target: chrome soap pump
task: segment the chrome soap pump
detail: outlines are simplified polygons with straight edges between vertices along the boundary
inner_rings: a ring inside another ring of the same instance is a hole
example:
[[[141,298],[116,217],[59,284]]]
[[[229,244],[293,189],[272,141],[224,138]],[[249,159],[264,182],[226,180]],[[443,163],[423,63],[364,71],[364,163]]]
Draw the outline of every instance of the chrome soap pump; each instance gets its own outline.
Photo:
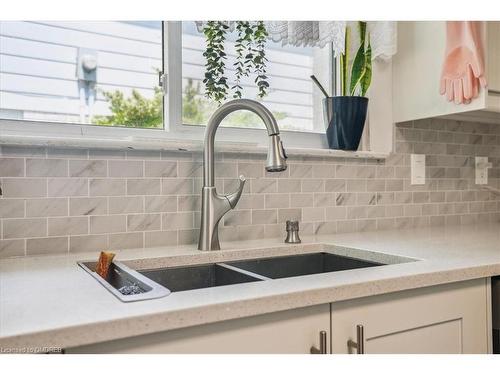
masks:
[[[285,243],[297,244],[302,242],[299,236],[299,225],[298,221],[287,220],[286,223],[286,229],[287,235],[285,241]]]

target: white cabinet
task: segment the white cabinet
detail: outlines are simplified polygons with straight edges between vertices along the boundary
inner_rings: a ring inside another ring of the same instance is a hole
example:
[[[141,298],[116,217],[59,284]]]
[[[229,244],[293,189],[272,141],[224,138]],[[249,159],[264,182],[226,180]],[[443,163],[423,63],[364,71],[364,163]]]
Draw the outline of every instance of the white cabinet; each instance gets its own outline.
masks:
[[[123,339],[102,343],[67,349],[66,353],[222,353],[286,353],[309,354],[311,346],[319,347],[319,339],[320,331],[330,331],[330,304],[316,306],[239,319],[164,332]]]
[[[389,354],[408,353],[487,353],[491,351],[491,324],[488,318],[489,311],[488,282],[485,278],[469,281],[388,294],[341,302],[332,304],[332,353],[357,353],[348,342],[358,343],[357,325],[362,325],[364,336],[364,350],[365,354],[385,353]]]
[[[394,123],[432,117],[463,114],[472,120],[481,119],[492,122],[500,122],[500,22],[488,22],[483,33],[487,67],[488,90],[481,89],[479,97],[475,99],[469,104],[457,104],[450,102],[439,93],[440,78],[444,56],[446,37],[446,23],[442,21],[398,22],[398,51],[393,60],[393,111]]]
[[[404,291],[315,306],[197,326],[67,349],[67,353],[268,353],[309,354],[312,346],[320,348],[320,331],[326,331],[326,353],[356,353],[355,349],[348,345],[348,341],[357,342],[357,325],[363,326],[365,353],[491,353],[491,296],[488,278]]]
[[[500,94],[500,22],[488,22],[488,40],[487,55],[488,77],[489,89],[497,94]]]

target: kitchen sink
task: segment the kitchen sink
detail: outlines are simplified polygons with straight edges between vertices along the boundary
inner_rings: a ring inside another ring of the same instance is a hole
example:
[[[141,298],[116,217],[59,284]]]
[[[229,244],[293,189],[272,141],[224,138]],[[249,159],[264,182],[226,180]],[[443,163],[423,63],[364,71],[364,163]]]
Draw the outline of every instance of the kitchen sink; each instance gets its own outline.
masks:
[[[153,269],[133,270],[119,262],[113,262],[109,277],[105,280],[94,272],[96,262],[78,262],[79,266],[89,273],[118,298],[125,302],[156,298],[168,295],[171,292],[176,292],[276,279],[364,268],[384,265],[381,263],[323,252],[304,254],[261,258],[228,262],[169,267]]]
[[[258,275],[254,275],[244,270],[240,270],[222,263],[218,264],[213,264],[190,266],[157,269],[143,270],[138,270],[139,273],[174,292],[236,284],[266,280],[267,278]]]
[[[273,279],[292,277],[314,274],[347,270],[379,266],[384,264],[328,253],[321,252],[316,253],[264,258],[232,262],[228,264],[240,269],[248,271]]]

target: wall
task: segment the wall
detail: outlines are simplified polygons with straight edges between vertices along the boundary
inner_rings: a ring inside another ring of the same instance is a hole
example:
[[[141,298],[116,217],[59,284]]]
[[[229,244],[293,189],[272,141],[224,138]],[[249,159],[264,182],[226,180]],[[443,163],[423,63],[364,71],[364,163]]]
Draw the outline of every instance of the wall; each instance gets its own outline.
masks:
[[[290,159],[288,171],[278,174],[266,174],[264,170],[264,155],[253,157],[236,154],[218,155],[216,172],[219,192],[233,192],[238,174],[244,174],[249,180],[236,210],[227,214],[220,229],[221,240],[241,240],[283,236],[284,221],[292,217],[301,220],[301,234],[321,234],[425,226],[465,224],[500,220],[500,200],[497,196],[474,185],[473,155],[489,156],[495,167],[489,171],[490,186],[499,188],[500,166],[500,126],[440,120],[426,120],[397,125],[395,153],[386,160],[326,159],[307,157]],[[0,181],[3,194],[0,200],[1,236],[0,257],[87,251],[195,243],[198,231],[201,181],[201,155],[197,153],[88,150],[2,146],[0,162]],[[427,184],[422,186],[411,186],[409,180],[409,161],[411,152],[427,154]]]

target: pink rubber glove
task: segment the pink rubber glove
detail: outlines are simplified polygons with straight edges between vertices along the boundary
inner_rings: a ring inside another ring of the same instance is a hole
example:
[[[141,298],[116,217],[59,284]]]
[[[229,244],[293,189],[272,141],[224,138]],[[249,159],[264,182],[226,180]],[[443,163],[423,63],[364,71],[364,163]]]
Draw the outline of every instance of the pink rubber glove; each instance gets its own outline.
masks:
[[[447,39],[444,64],[441,76],[440,91],[441,95],[446,95],[448,101],[453,101],[457,104],[468,103],[474,98],[478,96],[480,86],[485,87],[486,85],[484,58],[484,54],[482,46],[481,32],[483,27],[482,22],[474,21],[447,21]]]

